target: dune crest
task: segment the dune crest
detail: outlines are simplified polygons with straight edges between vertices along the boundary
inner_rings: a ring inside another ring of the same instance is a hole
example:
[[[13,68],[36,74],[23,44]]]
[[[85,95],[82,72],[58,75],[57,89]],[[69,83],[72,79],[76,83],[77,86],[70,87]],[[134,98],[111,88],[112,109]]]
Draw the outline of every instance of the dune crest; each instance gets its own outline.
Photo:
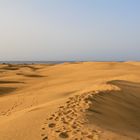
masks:
[[[117,90],[121,90],[119,87],[108,83],[104,84],[96,84],[83,90],[82,92],[81,90],[81,93],[90,92],[96,92],[97,93],[101,91],[108,91]]]

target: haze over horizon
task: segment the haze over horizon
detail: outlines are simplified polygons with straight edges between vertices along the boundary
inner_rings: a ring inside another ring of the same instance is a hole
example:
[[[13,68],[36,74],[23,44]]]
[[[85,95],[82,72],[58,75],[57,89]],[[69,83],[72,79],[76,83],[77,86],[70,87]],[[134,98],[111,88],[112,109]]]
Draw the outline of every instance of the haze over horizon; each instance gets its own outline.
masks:
[[[20,60],[25,61],[29,60],[34,61],[43,61],[41,60],[51,61],[62,60],[89,61],[93,60],[100,61],[119,61],[140,60],[140,38],[139,40],[140,32],[140,0],[119,0],[115,1],[107,0],[60,0],[55,0],[51,1],[47,0],[29,0],[31,1],[23,0],[6,0],[4,1],[0,1],[0,46],[0,61],[15,61]]]

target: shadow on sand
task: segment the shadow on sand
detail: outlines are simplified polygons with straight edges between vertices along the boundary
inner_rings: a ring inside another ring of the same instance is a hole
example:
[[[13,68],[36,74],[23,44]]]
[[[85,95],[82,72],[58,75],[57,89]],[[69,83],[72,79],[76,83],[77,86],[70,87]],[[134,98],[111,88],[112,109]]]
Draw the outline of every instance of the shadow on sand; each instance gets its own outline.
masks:
[[[112,84],[117,86],[122,90],[120,91],[111,91],[101,92],[98,94],[94,95],[89,99],[92,103],[90,107],[87,112],[87,116],[90,123],[96,124],[98,126],[107,130],[113,131],[113,132],[132,137],[136,138],[140,137],[140,83],[136,83],[125,81],[121,81],[117,80],[115,81],[111,81],[107,83]]]

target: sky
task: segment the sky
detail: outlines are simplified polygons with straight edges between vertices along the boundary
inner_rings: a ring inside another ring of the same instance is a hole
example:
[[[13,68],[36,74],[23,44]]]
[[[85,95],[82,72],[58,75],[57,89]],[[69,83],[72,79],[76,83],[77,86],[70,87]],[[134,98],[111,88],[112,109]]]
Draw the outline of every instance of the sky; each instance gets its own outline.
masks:
[[[42,60],[49,61],[125,61],[140,60],[140,0],[0,0],[0,60],[3,61],[18,61],[16,60],[23,61],[44,61]]]

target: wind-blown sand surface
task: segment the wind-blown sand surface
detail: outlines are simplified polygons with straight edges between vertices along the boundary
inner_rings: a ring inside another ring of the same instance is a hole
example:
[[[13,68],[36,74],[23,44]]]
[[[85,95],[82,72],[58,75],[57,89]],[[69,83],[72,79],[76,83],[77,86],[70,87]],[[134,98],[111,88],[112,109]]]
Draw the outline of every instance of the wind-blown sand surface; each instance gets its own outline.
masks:
[[[75,63],[68,63],[53,65],[46,64],[22,65],[0,65],[0,140],[61,140],[65,139],[70,140],[140,140],[140,62],[79,62]]]

